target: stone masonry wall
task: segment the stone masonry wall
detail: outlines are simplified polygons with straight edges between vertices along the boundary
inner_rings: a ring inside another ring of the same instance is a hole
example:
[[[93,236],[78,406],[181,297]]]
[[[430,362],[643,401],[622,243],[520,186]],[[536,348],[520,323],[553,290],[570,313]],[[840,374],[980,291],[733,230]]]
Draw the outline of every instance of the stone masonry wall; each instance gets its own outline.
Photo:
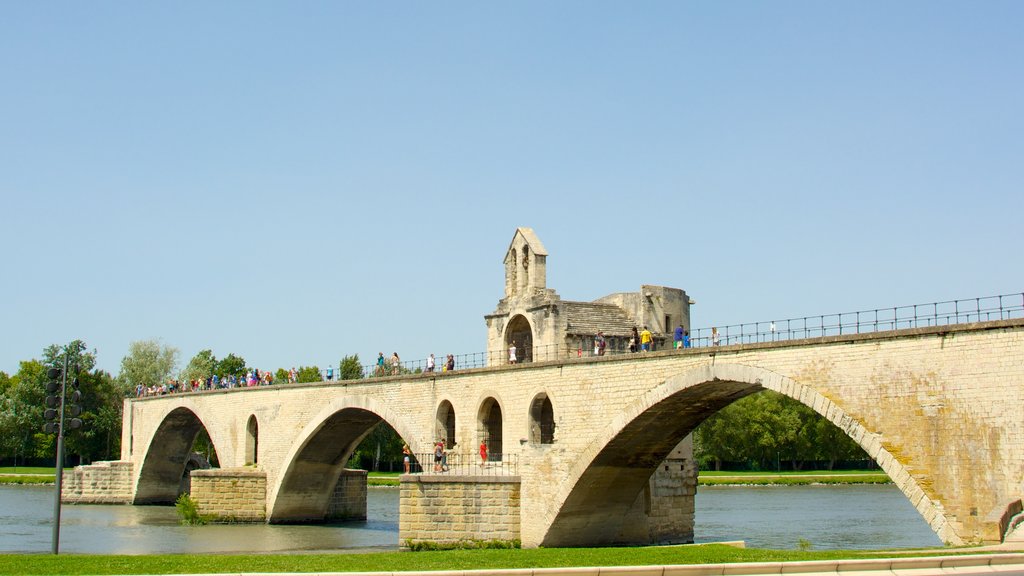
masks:
[[[75,504],[129,504],[132,500],[132,462],[124,461],[102,461],[91,464],[63,470],[61,502]]]
[[[347,519],[356,520],[365,520],[367,516],[367,470],[344,469],[339,478],[329,502],[325,518],[335,520]]]
[[[520,479],[514,476],[431,476],[405,475],[401,478],[399,541],[402,548],[407,548],[409,542],[427,542],[448,543],[470,540],[497,540],[508,541],[520,539]]]
[[[688,435],[657,468],[645,488],[638,496],[623,523],[623,527],[618,538],[619,543],[643,545],[692,543],[694,538],[695,500],[698,472],[696,463],[693,457],[693,446],[692,435]]]
[[[261,522],[266,520],[266,474],[263,470],[248,468],[222,468],[218,469],[194,470],[191,474],[191,497],[196,501],[200,515],[209,517],[215,522]]]
[[[260,467],[267,472],[268,503],[274,503],[283,478],[301,447],[315,442],[324,422],[341,409],[362,409],[381,416],[398,431],[414,453],[429,453],[437,436],[437,410],[447,401],[456,417],[455,442],[473,450],[480,442],[480,407],[493,399],[501,406],[505,452],[519,457],[522,515],[521,538],[525,546],[542,544],[570,494],[587,487],[577,480],[613,436],[685,384],[713,393],[729,389],[724,377],[792,396],[830,419],[863,446],[887,470],[928,524],[946,541],[953,544],[989,539],[989,515],[1011,498],[1019,498],[1024,477],[1024,424],[1018,409],[1024,402],[1024,319],[865,334],[854,334],[771,343],[714,347],[522,365],[343,382],[272,386],[132,400],[125,423],[133,428],[129,452],[137,480],[147,453],[163,445],[157,430],[173,410],[189,409],[209,432],[222,466],[243,465],[247,422],[254,414],[259,422]],[[530,442],[530,406],[541,392],[553,403],[555,430],[553,444],[539,446]],[[657,423],[673,434],[671,415]]]

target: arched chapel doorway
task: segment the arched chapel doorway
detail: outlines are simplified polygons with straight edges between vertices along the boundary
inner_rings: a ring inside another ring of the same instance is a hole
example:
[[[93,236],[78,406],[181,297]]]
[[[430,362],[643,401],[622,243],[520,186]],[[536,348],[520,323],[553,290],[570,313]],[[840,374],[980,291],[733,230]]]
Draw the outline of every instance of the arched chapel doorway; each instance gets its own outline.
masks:
[[[533,348],[533,340],[532,329],[528,320],[523,315],[516,315],[509,323],[505,335],[505,345],[506,351],[515,342],[518,363],[530,362],[534,359]]]

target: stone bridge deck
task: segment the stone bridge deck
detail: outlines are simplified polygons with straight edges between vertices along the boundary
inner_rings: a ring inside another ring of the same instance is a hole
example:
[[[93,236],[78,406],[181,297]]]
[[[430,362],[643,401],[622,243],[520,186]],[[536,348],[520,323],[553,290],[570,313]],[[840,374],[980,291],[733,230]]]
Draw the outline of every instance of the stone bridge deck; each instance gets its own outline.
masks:
[[[700,422],[737,399],[762,390],[774,390],[804,403],[842,429],[879,463],[943,540],[953,544],[1000,540],[1000,518],[1021,495],[1024,476],[1024,422],[1019,411],[1024,397],[1024,320],[1011,320],[755,344],[704,348],[353,381],[215,391],[126,401],[122,460],[131,463],[132,502],[167,502],[177,496],[186,454],[201,427],[208,431],[223,467],[252,467],[265,477],[265,517],[272,522],[324,519],[354,446],[381,420],[387,421],[417,453],[429,453],[436,438],[446,437],[464,450],[488,438],[493,451],[517,455],[519,471],[514,489],[498,490],[493,510],[514,507],[523,546],[593,545],[644,540],[632,537],[651,528],[660,500],[652,479],[665,461],[677,463],[679,474],[695,475],[689,452],[672,452]],[[452,498],[427,494],[424,481],[404,477],[402,515],[416,515],[411,498],[438,498],[454,506]],[[459,514],[487,514],[463,497]],[[675,486],[675,505],[686,495]],[[468,488],[450,485],[447,493]]]

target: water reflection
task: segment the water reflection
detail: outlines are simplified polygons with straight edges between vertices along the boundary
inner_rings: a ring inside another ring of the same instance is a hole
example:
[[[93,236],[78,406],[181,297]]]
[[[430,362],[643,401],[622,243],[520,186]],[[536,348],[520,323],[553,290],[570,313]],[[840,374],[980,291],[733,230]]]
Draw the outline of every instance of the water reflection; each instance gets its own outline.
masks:
[[[180,526],[174,508],[166,506],[130,506],[66,505],[62,507],[61,550],[65,552],[109,554],[188,553],[262,553],[292,551],[326,551],[395,550],[398,545],[398,489],[370,489],[367,503],[369,520],[321,525],[278,525],[256,524]],[[16,487],[0,486],[0,552],[50,552],[54,487]]]
[[[748,547],[796,549],[800,539],[807,539],[815,550],[940,546],[940,542],[906,498],[892,485],[846,486],[701,487],[697,493],[695,534],[698,542],[745,540]],[[368,521],[321,525],[278,525],[256,524],[180,526],[173,506],[129,506],[67,505],[62,508],[61,550],[65,552],[118,554],[177,553],[245,553],[395,550],[398,545],[398,490],[394,488],[372,488],[368,490]],[[50,552],[54,487],[17,487],[0,485],[0,552]]]

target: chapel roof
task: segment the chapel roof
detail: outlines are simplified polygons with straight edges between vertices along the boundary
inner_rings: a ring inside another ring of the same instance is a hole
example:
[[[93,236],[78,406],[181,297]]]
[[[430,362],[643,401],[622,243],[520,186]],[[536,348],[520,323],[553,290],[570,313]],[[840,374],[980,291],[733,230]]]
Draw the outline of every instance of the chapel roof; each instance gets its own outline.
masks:
[[[567,333],[574,335],[595,335],[600,330],[607,336],[630,336],[633,328],[636,324],[634,320],[628,316],[622,308],[612,304],[567,301],[563,301],[562,305],[567,321]]]

